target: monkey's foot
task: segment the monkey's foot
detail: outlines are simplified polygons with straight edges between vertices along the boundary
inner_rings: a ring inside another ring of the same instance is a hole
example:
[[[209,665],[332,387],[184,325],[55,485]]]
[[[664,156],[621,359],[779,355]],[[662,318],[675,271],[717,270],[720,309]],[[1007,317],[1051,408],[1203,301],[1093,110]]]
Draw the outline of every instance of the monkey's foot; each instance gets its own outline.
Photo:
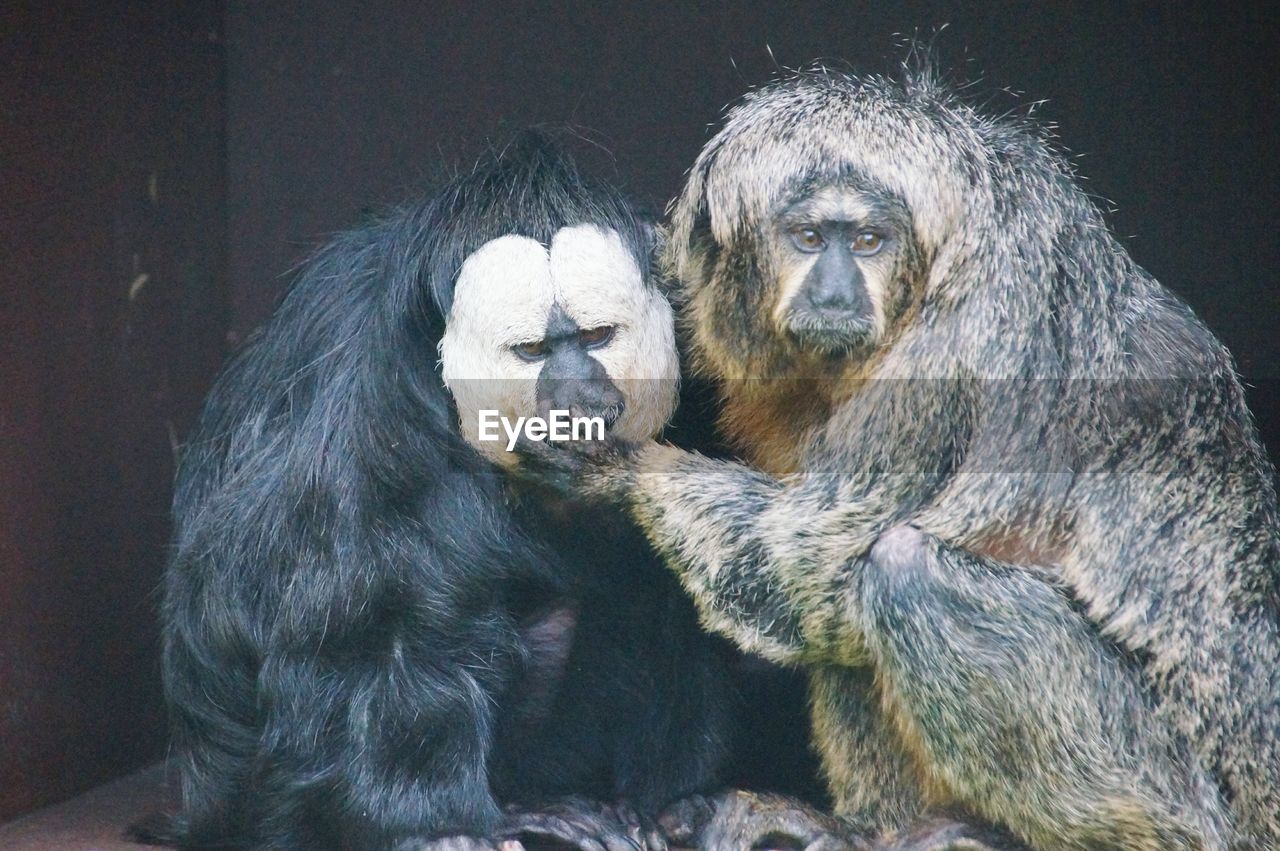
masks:
[[[668,805],[657,817],[657,821],[667,840],[673,845],[687,847],[696,847],[715,815],[719,798],[700,795],[693,795]]]
[[[515,839],[490,839],[464,835],[443,836],[432,840],[408,840],[395,845],[395,851],[525,851],[523,845]]]
[[[667,844],[657,824],[624,802],[607,803],[579,797],[569,797],[546,805],[529,808],[509,807],[499,830],[504,837],[525,837],[530,845],[539,845],[538,840],[567,844],[583,851],[667,851]]]
[[[844,823],[795,799],[775,794],[763,794],[744,791],[733,791],[709,800],[714,809],[702,829],[689,837],[699,847],[708,851],[748,851],[752,849],[785,849],[793,851],[871,851],[872,845],[854,834]],[[696,806],[690,803],[687,821],[695,821],[700,817]],[[659,817],[666,823],[669,810]]]
[[[911,829],[904,834],[895,838],[886,837],[884,843],[875,846],[876,851],[1026,851],[1026,847],[1001,831],[947,819],[933,819]]]

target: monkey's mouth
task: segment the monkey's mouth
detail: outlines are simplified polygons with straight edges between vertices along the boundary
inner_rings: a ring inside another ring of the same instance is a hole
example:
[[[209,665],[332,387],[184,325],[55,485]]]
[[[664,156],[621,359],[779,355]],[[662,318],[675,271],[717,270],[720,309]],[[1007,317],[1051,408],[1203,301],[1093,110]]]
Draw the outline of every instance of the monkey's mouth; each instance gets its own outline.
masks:
[[[816,349],[833,354],[846,353],[875,343],[876,325],[872,317],[866,314],[852,314],[847,312],[833,313],[804,310],[793,310],[787,316],[787,329],[796,342],[804,348]]]
[[[621,401],[598,410],[598,415],[602,417],[607,430],[612,430],[615,425],[621,418],[625,410],[625,403]]]
[[[563,407],[571,418],[601,418],[606,430],[612,430],[626,411],[626,402],[620,399],[610,404],[570,403]],[[545,419],[550,419],[552,411],[558,407],[549,401],[542,400],[537,408],[536,415]]]

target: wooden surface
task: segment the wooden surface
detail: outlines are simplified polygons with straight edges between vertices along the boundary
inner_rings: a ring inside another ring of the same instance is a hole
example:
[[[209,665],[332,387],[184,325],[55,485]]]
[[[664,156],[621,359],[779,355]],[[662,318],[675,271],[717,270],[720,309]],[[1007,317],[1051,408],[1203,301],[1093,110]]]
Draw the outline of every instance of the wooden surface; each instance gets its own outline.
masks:
[[[43,809],[0,827],[0,851],[140,851],[149,847],[129,841],[125,835],[129,825],[167,806],[172,799],[172,791],[167,784],[164,765],[156,765],[93,790],[69,801]]]

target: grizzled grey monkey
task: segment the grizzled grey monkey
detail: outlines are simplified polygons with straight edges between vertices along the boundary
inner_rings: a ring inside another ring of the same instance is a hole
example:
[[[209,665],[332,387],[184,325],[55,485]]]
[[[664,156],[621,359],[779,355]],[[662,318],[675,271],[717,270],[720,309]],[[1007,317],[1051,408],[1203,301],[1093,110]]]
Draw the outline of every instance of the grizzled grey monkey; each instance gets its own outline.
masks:
[[[668,258],[681,283],[698,367],[721,382],[722,427],[751,465],[710,459],[653,441],[593,454],[528,447],[530,475],[574,484],[623,501],[694,597],[706,625],[747,649],[809,670],[816,741],[836,804],[837,821],[730,797],[709,829],[709,844],[748,844],[780,835],[827,849],[904,829],[929,813],[947,812],[1002,828],[1036,849],[1275,849],[1280,841],[1280,540],[1273,477],[1228,354],[1190,310],[1128,258],[1064,162],[1039,134],[1015,121],[985,117],[924,74],[899,82],[822,72],[793,76],[745,97],[701,153],[673,209]]]

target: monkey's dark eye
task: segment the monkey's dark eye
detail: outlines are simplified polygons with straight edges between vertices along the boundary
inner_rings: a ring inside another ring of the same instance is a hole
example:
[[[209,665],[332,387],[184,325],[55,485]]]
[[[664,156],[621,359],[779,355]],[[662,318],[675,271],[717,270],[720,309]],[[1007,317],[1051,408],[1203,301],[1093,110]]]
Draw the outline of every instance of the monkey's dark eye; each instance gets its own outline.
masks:
[[[611,339],[615,330],[614,326],[609,326],[605,325],[590,329],[584,330],[579,333],[579,340],[581,345],[587,348],[598,348],[607,344]]]
[[[812,253],[819,252],[825,248],[826,242],[820,230],[811,226],[802,226],[791,229],[790,233],[793,243],[801,252]]]
[[[519,358],[528,361],[536,361],[546,357],[549,352],[549,348],[544,340],[537,341],[519,344],[512,347],[512,349]]]
[[[870,256],[875,254],[882,248],[884,241],[883,236],[871,231],[865,231],[858,234],[854,239],[852,245],[852,251],[859,256]]]

